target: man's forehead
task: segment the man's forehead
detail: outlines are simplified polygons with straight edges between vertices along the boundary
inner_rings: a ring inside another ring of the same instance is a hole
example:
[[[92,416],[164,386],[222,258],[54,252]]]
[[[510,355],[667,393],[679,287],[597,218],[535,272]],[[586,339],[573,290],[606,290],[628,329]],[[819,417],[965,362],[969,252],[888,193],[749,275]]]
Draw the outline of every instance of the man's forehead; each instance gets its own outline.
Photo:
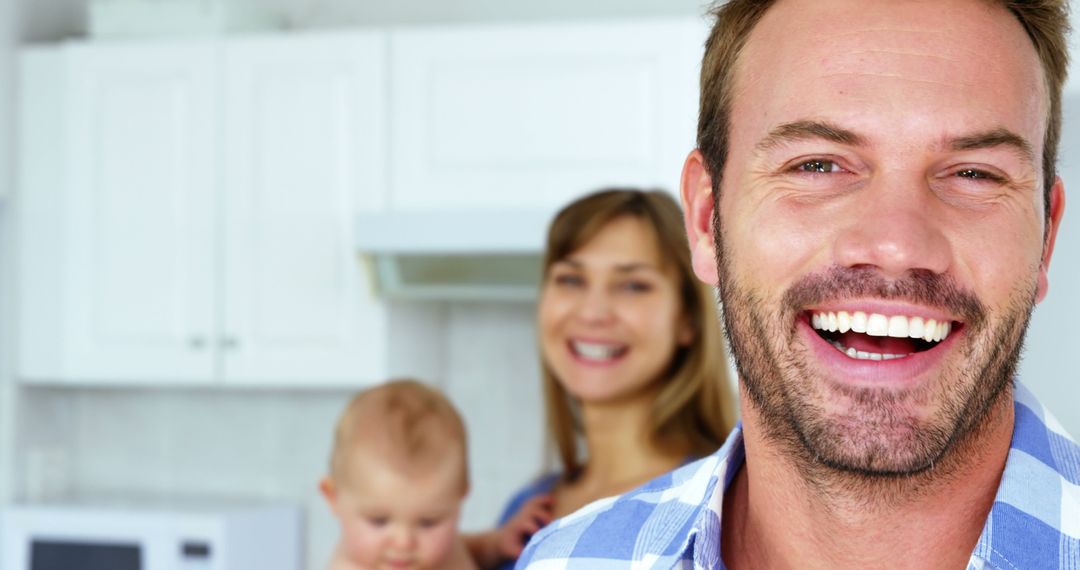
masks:
[[[858,0],[780,0],[766,13],[751,32],[735,67],[732,104],[736,123],[756,114],[767,130],[786,122],[814,118],[838,119],[844,114],[857,118],[860,113],[893,113],[907,126],[920,119],[906,110],[921,110],[923,120],[940,121],[939,108],[964,109],[952,117],[958,123],[948,128],[959,134],[1005,126],[1021,132],[1020,124],[1010,124],[1009,114],[1029,124],[1028,117],[1038,117],[1039,128],[1043,124],[1048,99],[1041,66],[1033,44],[1017,19],[998,3],[981,0],[863,2]],[[824,117],[814,117],[821,108],[832,113]]]
[[[742,51],[766,62],[784,60],[818,68],[824,73],[847,73],[852,66],[861,66],[865,73],[889,75],[893,64],[910,60],[920,60],[927,81],[950,81],[964,68],[994,61],[985,40],[992,38],[1008,52],[1026,55],[1037,67],[1038,59],[1034,47],[1019,21],[1000,2],[988,0],[891,0],[880,2],[868,2],[864,0],[778,0],[762,17],[751,31]],[[766,69],[741,69],[747,75],[761,74]]]

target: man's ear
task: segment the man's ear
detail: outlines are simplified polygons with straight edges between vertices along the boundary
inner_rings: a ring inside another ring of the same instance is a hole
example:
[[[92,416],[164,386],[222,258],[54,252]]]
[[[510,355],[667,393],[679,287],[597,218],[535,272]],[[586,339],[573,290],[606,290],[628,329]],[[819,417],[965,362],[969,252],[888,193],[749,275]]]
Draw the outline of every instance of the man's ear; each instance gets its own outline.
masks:
[[[685,162],[681,175],[680,193],[693,269],[699,279],[714,286],[718,284],[718,272],[714,236],[714,211],[712,193],[712,178],[706,166],[704,156],[696,149],[689,154]]]
[[[1064,185],[1060,177],[1057,177],[1051,189],[1049,197],[1050,202],[1049,217],[1047,223],[1046,234],[1039,271],[1036,302],[1041,302],[1048,293],[1048,270],[1053,251],[1057,233],[1060,225],[1065,205]]]
[[[319,480],[319,490],[333,513],[337,516],[338,512],[337,489],[331,477],[325,476]]]

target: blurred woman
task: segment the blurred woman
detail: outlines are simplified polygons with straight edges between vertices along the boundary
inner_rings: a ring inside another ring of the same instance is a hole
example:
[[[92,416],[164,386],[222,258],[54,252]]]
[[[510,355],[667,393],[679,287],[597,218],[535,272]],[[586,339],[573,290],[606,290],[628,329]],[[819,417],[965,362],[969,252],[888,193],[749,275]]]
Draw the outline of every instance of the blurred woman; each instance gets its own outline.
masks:
[[[680,207],[663,191],[605,190],[576,200],[559,212],[549,228],[537,314],[548,436],[558,467],[525,487],[508,502],[496,530],[468,537],[470,548],[481,567],[511,567],[530,535],[554,518],[564,516],[597,499],[623,493],[719,447],[735,423],[735,410],[713,290],[694,277]]]

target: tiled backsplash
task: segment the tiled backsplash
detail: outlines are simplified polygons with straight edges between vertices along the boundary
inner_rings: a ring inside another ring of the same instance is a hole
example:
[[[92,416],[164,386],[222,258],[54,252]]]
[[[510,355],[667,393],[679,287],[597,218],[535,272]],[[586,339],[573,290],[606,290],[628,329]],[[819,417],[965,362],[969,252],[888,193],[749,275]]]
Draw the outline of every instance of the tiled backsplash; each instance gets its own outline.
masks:
[[[85,389],[37,388],[25,390],[21,398],[17,457],[21,475],[20,494],[27,499],[49,499],[65,494],[96,496],[195,496],[289,501],[307,508],[307,569],[321,570],[339,532],[315,487],[325,469],[335,420],[351,394],[345,391],[162,389]],[[462,519],[465,530],[489,527],[512,492],[540,471],[543,446],[540,392],[532,305],[473,304],[448,306],[445,337],[446,367],[443,378],[426,379],[441,385],[461,411],[468,425],[473,486]]]

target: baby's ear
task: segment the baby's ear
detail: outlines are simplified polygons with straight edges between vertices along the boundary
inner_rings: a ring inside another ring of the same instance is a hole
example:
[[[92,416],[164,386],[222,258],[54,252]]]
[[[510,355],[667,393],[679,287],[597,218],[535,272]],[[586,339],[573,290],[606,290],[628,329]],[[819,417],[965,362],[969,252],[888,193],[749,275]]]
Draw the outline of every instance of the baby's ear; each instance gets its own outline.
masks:
[[[332,479],[328,476],[324,476],[320,480],[318,485],[320,492],[333,512],[337,515],[337,497],[336,488]]]

